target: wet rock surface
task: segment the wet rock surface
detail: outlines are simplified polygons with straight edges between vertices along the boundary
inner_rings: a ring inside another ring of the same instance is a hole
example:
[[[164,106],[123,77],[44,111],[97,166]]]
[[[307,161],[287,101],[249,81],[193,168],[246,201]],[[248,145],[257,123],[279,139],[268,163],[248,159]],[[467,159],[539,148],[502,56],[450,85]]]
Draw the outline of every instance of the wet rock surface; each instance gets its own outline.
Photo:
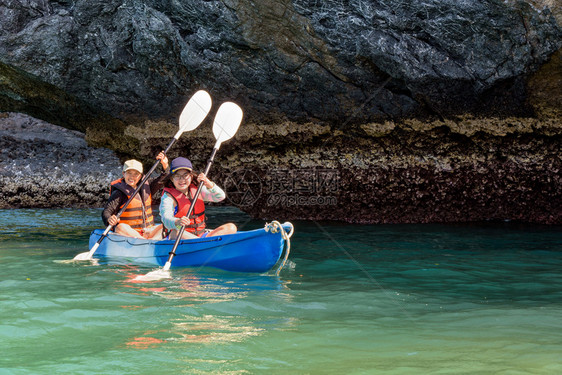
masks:
[[[8,113],[0,113],[0,208],[39,207],[100,207],[107,198],[109,182],[120,176],[120,163],[114,152],[108,149],[89,147],[84,139],[84,134],[57,126],[22,114]]]
[[[391,122],[365,125],[344,132],[336,127],[308,124],[285,123],[275,126],[244,123],[234,138],[223,144],[215,160],[209,176],[227,191],[226,203],[235,205],[256,217],[267,219],[335,220],[359,223],[414,223],[504,220],[551,224],[562,224],[562,128],[559,123],[517,118],[491,121],[469,117],[446,122]],[[195,131],[182,137],[169,156],[189,155],[196,170],[203,170],[214,143],[210,127],[206,124]],[[167,137],[173,137],[174,127],[165,128],[155,123],[143,129],[129,128],[128,132],[145,139],[143,153],[154,155]]]

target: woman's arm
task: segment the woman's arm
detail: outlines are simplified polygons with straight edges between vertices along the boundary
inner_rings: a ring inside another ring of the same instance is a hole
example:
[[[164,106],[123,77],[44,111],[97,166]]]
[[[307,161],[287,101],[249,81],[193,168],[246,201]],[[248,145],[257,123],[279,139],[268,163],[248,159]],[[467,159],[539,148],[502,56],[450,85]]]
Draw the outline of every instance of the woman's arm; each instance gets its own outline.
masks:
[[[153,195],[157,192],[162,188],[164,187],[165,180],[166,178],[169,174],[169,170],[165,171],[164,170],[161,174],[150,182],[150,187],[151,195]]]
[[[176,229],[176,221],[179,219],[175,217],[175,202],[174,198],[169,195],[168,193],[164,192],[162,196],[159,208],[161,220],[164,226],[168,229]]]
[[[213,187],[209,189],[204,185],[201,190],[201,196],[204,201],[209,202],[219,202],[225,199],[226,195],[224,191],[219,187],[215,184],[213,184]]]
[[[120,207],[125,203],[127,199],[125,195],[117,189],[114,189],[106,204],[102,213],[102,219],[105,226],[109,225],[108,219],[113,215],[116,215],[118,212]]]
[[[153,195],[163,187],[166,178],[169,174],[169,166],[168,159],[164,152],[160,152],[155,159],[160,160],[163,171],[161,174],[150,182],[150,187],[151,195]]]
[[[225,199],[226,195],[223,190],[219,187],[207,177],[204,173],[200,173],[197,177],[197,180],[200,184],[204,184],[201,190],[201,197],[204,201],[211,202],[219,202]]]

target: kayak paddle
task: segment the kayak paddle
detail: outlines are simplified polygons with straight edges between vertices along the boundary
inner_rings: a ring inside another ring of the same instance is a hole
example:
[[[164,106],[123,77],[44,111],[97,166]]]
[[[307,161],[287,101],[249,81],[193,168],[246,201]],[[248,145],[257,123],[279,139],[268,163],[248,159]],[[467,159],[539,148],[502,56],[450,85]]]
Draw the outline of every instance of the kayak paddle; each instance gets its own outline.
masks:
[[[213,133],[216,139],[216,143],[209,158],[204,172],[207,177],[217,151],[220,147],[222,142],[229,140],[236,134],[242,120],[243,115],[243,111],[237,104],[230,102],[225,102],[219,108],[215,117],[213,125]],[[153,281],[171,277],[169,270],[171,266],[171,263],[186,226],[182,226],[179,231],[173,247],[163,268],[152,271],[146,274],[137,276],[134,280],[147,281]],[[203,186],[203,183],[200,183],[186,215],[187,218],[192,214],[195,204]]]
[[[209,94],[205,90],[200,90],[195,93],[183,109],[179,119],[179,129],[164,151],[166,155],[172,146],[180,137],[184,132],[193,130],[201,124],[209,112],[212,105],[212,100]],[[116,215],[118,219],[123,213],[147,180],[157,167],[160,161],[158,160],[144,176],[133,193]],[[87,252],[81,253],[75,256],[73,260],[88,260],[92,259],[93,255],[103,240],[110,231],[112,226],[108,225],[102,235],[91,249]]]

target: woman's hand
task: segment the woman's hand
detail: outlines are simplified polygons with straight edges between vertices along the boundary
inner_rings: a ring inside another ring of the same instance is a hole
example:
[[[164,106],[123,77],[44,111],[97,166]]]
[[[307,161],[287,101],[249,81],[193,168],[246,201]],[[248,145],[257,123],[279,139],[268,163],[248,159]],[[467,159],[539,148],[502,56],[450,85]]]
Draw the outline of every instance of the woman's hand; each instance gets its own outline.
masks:
[[[159,160],[164,170],[167,170],[169,165],[169,161],[166,155],[162,150],[157,156],[156,159]]]
[[[204,173],[200,173],[197,177],[198,182],[202,183],[209,189],[213,188],[215,184],[210,180],[206,177]]]
[[[181,218],[180,218],[175,221],[176,227],[184,226],[188,226],[190,224],[190,220],[186,217],[185,216]]]
[[[115,226],[119,223],[120,219],[115,215],[113,215],[108,218],[108,222],[111,226]]]

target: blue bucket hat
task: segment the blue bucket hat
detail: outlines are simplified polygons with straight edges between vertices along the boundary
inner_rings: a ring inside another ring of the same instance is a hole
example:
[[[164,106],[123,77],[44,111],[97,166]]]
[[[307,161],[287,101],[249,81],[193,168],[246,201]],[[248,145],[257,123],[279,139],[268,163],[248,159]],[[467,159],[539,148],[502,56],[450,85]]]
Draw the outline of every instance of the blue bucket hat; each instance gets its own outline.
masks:
[[[186,158],[182,157],[178,157],[178,158],[173,159],[171,163],[171,167],[170,171],[172,174],[177,172],[178,170],[185,169],[191,171],[192,171],[192,165],[191,161]]]

